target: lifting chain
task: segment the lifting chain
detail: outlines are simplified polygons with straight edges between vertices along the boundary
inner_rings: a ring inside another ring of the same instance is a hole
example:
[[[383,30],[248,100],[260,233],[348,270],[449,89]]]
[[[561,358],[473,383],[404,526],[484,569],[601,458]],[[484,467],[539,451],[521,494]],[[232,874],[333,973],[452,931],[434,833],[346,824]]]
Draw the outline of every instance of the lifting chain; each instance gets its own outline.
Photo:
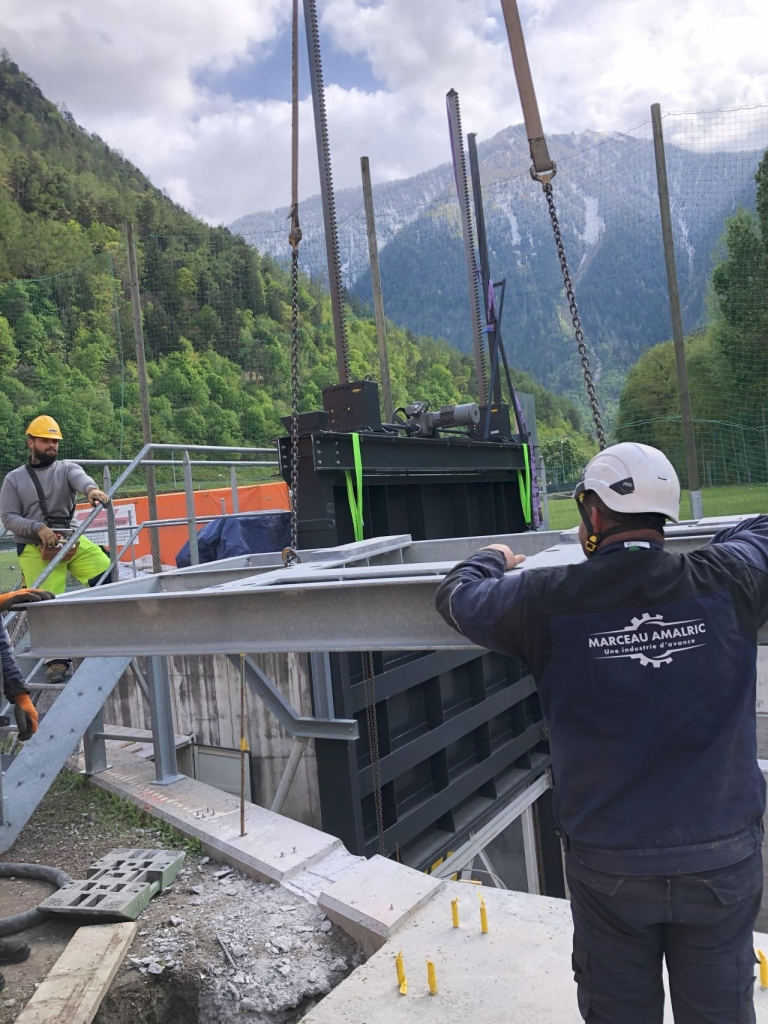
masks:
[[[248,749],[246,730],[246,704],[245,653],[240,653],[240,720],[241,724],[240,737],[240,837],[246,836],[245,819],[246,785],[246,756]]]
[[[606,448],[606,440],[592,372],[578,310],[556,209],[551,181],[547,180],[542,182],[551,220],[565,287],[584,378],[600,449]]]
[[[386,858],[387,854],[384,839],[384,825],[378,730],[375,685],[375,672],[372,652],[364,652],[362,656],[362,664],[364,680],[367,724],[377,831],[378,849],[378,854]]]
[[[291,349],[291,467],[290,472],[291,488],[291,547],[296,562],[300,561],[298,554],[299,547],[298,526],[299,505],[298,500],[299,476],[298,470],[299,450],[298,410],[299,394],[299,334],[298,311],[298,245],[294,245],[292,252],[292,326]],[[298,228],[298,217],[296,213],[296,222]]]
[[[292,251],[292,307],[291,330],[291,424],[290,487],[291,515],[291,545],[282,553],[285,568],[300,563],[298,528],[299,504],[298,500],[299,480],[298,466],[299,454],[298,406],[299,398],[299,244],[302,238],[298,209],[299,103],[298,54],[299,19],[298,0],[293,0],[292,49],[292,201],[290,215],[291,224],[289,241]]]

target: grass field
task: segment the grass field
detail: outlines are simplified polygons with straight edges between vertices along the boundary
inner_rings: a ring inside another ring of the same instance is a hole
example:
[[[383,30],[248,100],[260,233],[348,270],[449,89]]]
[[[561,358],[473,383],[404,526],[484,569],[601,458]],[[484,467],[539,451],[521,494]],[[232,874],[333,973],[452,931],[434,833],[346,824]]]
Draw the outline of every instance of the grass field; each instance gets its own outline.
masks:
[[[708,517],[754,513],[768,513],[768,485],[746,485],[702,489],[704,514]],[[569,497],[559,495],[555,498],[550,498],[549,507],[550,529],[555,530],[569,529],[578,525],[579,517],[575,502]],[[691,517],[689,492],[683,491],[681,505],[681,519],[687,519]]]

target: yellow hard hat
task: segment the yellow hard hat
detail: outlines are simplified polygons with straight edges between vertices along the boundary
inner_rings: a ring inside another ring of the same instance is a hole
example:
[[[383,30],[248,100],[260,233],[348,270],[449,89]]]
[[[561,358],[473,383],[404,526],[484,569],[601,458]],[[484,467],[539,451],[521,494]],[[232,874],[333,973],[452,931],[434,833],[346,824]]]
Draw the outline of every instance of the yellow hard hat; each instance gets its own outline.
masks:
[[[40,415],[31,421],[26,430],[26,435],[30,437],[47,439],[63,440],[59,425],[51,416],[45,415]]]

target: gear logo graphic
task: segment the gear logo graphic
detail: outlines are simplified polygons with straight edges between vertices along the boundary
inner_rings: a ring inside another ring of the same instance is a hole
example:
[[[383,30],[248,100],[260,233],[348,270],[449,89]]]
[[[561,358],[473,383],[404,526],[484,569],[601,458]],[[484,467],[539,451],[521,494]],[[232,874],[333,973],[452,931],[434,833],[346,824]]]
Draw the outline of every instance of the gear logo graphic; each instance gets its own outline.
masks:
[[[656,669],[672,664],[676,655],[705,646],[707,628],[705,620],[700,618],[667,621],[663,614],[644,612],[633,617],[628,625],[615,629],[592,634],[588,638],[588,646],[598,660],[630,659],[638,662],[643,667],[652,667]]]

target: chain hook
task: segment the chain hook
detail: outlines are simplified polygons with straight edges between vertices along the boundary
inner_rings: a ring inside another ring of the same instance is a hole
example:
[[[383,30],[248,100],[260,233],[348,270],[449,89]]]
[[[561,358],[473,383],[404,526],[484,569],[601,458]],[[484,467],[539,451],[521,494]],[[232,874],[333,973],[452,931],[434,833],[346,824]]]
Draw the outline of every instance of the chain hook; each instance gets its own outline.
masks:
[[[284,568],[289,568],[301,563],[301,558],[299,553],[294,547],[286,547],[282,552],[282,559]]]

